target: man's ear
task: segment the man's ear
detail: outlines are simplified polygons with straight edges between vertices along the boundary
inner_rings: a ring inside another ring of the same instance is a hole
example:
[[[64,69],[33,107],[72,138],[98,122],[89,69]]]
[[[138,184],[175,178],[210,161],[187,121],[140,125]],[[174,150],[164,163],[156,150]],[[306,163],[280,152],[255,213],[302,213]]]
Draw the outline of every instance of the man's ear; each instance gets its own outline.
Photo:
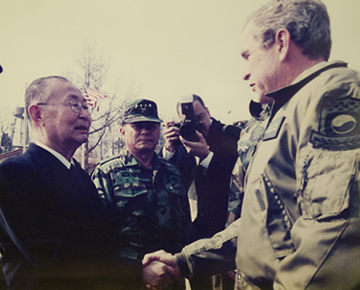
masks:
[[[41,126],[41,125],[43,122],[42,114],[39,106],[34,104],[32,105],[30,105],[28,109],[29,115],[32,120],[36,125]]]
[[[123,140],[124,140],[125,132],[124,127],[121,127],[120,130],[120,135]]]
[[[277,45],[279,58],[280,61],[283,61],[287,59],[289,53],[291,38],[290,32],[285,28],[280,28],[277,32],[275,36],[275,44]]]

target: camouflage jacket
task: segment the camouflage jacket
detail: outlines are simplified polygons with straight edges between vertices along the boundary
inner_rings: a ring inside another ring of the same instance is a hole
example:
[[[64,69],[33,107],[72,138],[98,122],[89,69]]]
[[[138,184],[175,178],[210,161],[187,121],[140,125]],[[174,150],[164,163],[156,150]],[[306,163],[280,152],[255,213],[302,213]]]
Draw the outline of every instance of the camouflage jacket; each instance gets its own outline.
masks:
[[[155,155],[152,161],[153,169],[147,169],[139,163],[135,157],[127,150],[123,150],[119,155],[104,161],[97,166],[92,175],[92,179],[96,186],[105,206],[112,215],[122,238],[119,242],[120,249],[118,253],[122,256],[134,259],[141,259],[147,253],[162,249],[174,253],[181,250],[184,245],[190,242],[192,230],[189,212],[189,206],[186,193],[182,185],[179,171],[175,165]]]
[[[270,115],[270,106],[266,104],[267,105],[262,105],[253,101],[250,104],[250,111],[252,116],[249,120],[244,126],[241,133],[238,143],[238,154],[239,158],[236,165],[241,165],[245,172],[248,167],[256,148],[256,145],[261,137],[265,129],[266,121]]]
[[[238,125],[241,129],[241,134],[237,146],[238,154],[238,158],[232,172],[228,206],[229,218],[226,224],[229,224],[240,217],[242,200],[244,191],[244,180],[245,174],[256,148],[256,145],[263,134],[265,129],[266,121],[270,115],[270,105],[262,105],[259,103],[252,101],[250,104],[250,112],[252,116],[249,120]]]

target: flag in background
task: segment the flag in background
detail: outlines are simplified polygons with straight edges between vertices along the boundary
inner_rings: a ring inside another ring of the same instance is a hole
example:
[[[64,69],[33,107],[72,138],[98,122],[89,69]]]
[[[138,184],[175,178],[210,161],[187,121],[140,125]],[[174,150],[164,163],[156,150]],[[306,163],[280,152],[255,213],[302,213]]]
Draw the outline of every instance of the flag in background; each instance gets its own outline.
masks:
[[[89,88],[85,88],[85,96],[84,96],[89,106],[94,107],[92,108],[99,112],[99,108],[98,101],[99,99],[106,98],[106,95],[104,95],[94,90]]]

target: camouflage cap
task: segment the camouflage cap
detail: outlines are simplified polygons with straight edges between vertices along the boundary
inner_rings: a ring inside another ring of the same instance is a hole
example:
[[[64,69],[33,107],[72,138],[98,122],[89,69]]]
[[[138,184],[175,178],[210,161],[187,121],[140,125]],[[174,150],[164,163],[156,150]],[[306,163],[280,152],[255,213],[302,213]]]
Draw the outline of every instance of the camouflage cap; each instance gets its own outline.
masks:
[[[127,105],[124,113],[124,117],[122,122],[123,124],[127,123],[146,122],[157,122],[161,123],[162,121],[158,116],[157,106],[156,103],[150,100],[144,99],[137,99]]]

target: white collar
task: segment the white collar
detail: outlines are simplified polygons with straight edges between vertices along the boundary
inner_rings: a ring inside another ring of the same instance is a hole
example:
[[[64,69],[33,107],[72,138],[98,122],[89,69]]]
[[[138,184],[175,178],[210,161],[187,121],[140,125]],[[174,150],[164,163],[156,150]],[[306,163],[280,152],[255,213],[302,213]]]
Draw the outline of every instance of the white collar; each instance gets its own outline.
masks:
[[[47,146],[39,141],[38,142],[36,139],[35,144],[42,148],[46,150],[53,155],[60,161],[70,170],[71,164],[74,164],[74,162],[72,158],[70,163],[63,155],[62,155],[56,151]]]

